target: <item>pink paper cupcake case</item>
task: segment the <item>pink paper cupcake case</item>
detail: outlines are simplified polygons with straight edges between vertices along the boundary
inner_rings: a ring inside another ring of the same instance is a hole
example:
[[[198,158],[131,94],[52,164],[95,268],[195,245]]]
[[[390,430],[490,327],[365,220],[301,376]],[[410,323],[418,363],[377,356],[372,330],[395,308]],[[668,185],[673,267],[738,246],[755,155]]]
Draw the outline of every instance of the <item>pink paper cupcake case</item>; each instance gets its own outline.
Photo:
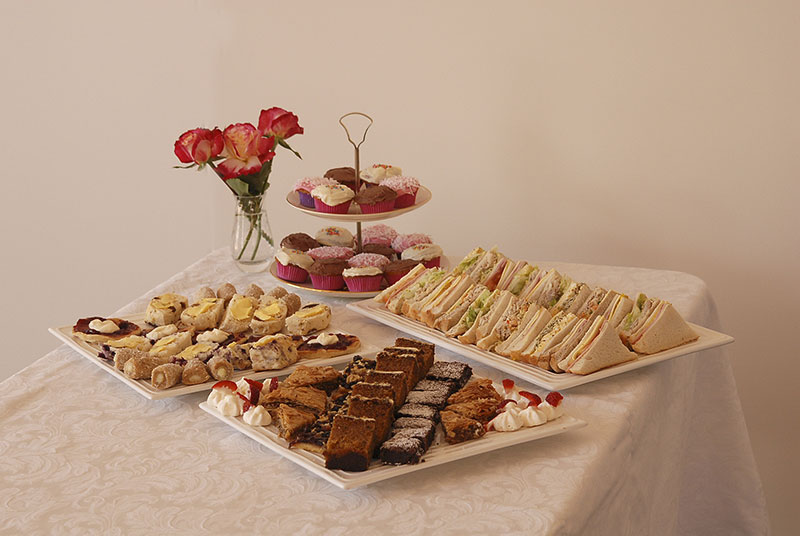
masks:
[[[414,205],[416,201],[416,193],[411,194],[406,194],[400,195],[396,198],[395,203],[395,209],[405,208]]]
[[[375,275],[373,276],[366,276],[343,278],[349,291],[354,292],[368,292],[379,291],[383,277],[383,275]]]
[[[393,210],[396,206],[396,199],[392,200],[370,204],[363,204],[359,205],[362,213],[367,214],[372,214],[386,212]]]
[[[348,201],[334,206],[328,205],[321,201],[320,199],[314,198],[315,211],[326,213],[341,214],[347,214],[352,201]]]
[[[432,259],[427,261],[424,261],[423,264],[426,268],[436,268],[440,267],[440,257],[436,257]]]
[[[344,285],[344,278],[340,275],[327,276],[310,274],[313,288],[320,290],[340,290]]]
[[[286,266],[276,260],[276,271],[279,278],[285,280],[298,283],[303,283],[307,280],[309,275],[307,271],[297,266],[291,265]]]

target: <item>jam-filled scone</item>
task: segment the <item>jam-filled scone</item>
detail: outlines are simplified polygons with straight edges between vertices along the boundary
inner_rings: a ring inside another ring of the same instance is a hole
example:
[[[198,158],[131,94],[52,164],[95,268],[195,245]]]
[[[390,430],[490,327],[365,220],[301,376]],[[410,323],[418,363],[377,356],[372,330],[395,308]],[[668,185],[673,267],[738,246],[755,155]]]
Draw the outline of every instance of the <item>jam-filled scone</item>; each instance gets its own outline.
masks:
[[[188,304],[187,298],[181,295],[173,293],[166,293],[152,298],[148,305],[145,315],[145,321],[150,324],[157,326],[161,326],[176,323],[180,318],[181,314]]]
[[[253,370],[257,371],[282,369],[298,361],[298,356],[296,343],[291,337],[281,334],[264,336],[250,345],[249,354]]]
[[[141,327],[132,322],[117,318],[106,318],[95,316],[93,317],[83,318],[79,319],[73,327],[73,335],[86,342],[99,343],[103,343],[114,340],[119,340],[132,335],[139,335],[142,331]]]
[[[212,329],[218,326],[225,311],[225,307],[224,300],[216,297],[202,298],[184,310],[179,319],[186,325],[197,331]]]
[[[220,329],[226,332],[235,334],[245,332],[250,326],[250,322],[257,307],[258,302],[254,298],[237,294],[230,301],[224,314],[222,321],[219,326]]]

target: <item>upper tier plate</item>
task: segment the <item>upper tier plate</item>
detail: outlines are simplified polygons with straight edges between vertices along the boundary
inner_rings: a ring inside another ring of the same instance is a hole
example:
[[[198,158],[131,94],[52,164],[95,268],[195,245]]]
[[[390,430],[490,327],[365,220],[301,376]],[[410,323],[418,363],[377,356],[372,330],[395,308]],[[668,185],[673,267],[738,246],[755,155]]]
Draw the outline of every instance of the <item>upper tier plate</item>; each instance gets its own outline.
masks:
[[[416,198],[416,203],[411,206],[386,212],[371,214],[362,214],[357,204],[353,202],[350,207],[349,212],[345,214],[335,214],[319,212],[313,209],[301,205],[299,201],[299,195],[295,190],[288,193],[286,199],[288,203],[297,209],[302,211],[310,215],[330,220],[358,222],[375,221],[380,221],[398,216],[414,210],[424,205],[432,199],[432,192],[424,186],[420,186]]]

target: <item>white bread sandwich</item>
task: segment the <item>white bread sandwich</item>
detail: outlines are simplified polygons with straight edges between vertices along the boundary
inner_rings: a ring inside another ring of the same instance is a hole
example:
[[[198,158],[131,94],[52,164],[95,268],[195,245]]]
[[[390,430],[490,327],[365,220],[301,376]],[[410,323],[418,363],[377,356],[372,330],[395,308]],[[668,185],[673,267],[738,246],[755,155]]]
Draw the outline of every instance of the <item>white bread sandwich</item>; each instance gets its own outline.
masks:
[[[460,341],[469,344],[474,344],[480,339],[488,335],[510,305],[512,300],[517,299],[510,292],[497,290],[497,296],[489,309],[478,319],[470,330],[459,338]]]
[[[463,275],[455,277],[450,287],[437,298],[424,307],[420,312],[419,316],[422,322],[430,327],[434,327],[436,320],[446,312],[466,293],[475,285],[469,276]]]
[[[497,345],[494,349],[495,353],[507,357],[516,358],[538,335],[551,320],[552,316],[546,309],[530,303],[526,313],[520,323],[518,329],[511,334],[505,341]]]
[[[381,303],[386,303],[393,297],[407,288],[423,274],[428,270],[420,263],[394,284],[385,289],[373,298],[374,301]]]
[[[533,341],[518,355],[517,359],[520,361],[540,366],[540,358],[548,353],[550,349],[561,341],[571,330],[577,321],[577,317],[571,313],[558,312]],[[541,367],[549,371],[549,358],[541,359]]]
[[[482,318],[490,312],[500,297],[500,291],[496,290],[491,292],[487,299],[482,303],[480,308],[469,326],[462,334],[458,335],[458,340],[463,343],[468,344],[474,343],[477,339],[476,333]]]
[[[593,324],[593,320],[586,318],[579,318],[570,332],[560,343],[550,349],[547,356],[550,359],[549,368],[555,372],[565,372],[560,366],[560,362],[569,355],[580,342]]]
[[[419,276],[413,283],[409,285],[403,290],[397,293],[386,302],[386,306],[388,310],[396,314],[401,314],[406,301],[413,301],[421,299],[434,289],[445,276],[444,270],[435,268],[426,271]]]
[[[635,359],[637,355],[625,348],[620,340],[614,328],[605,318],[598,316],[592,324],[589,330],[581,341],[565,359],[558,364],[560,368],[569,372],[583,375]]]
[[[679,346],[697,339],[698,335],[685,321],[672,304],[666,301],[657,299],[648,299],[643,295],[637,296],[636,309],[630,313],[621,326],[620,337],[625,343],[637,353],[646,354],[653,354]]]
[[[575,314],[591,294],[591,289],[587,284],[583,283],[571,282],[554,306],[550,309],[553,314],[562,311]]]
[[[453,283],[455,277],[446,275],[430,292],[416,299],[406,301],[402,308],[403,315],[414,320],[420,321],[421,320],[419,315],[422,309],[439,298],[444,293],[448,290]]]
[[[618,294],[614,298],[602,316],[608,320],[616,330],[631,311],[634,305],[634,301],[622,294]]]
[[[467,308],[459,320],[446,331],[446,336],[455,337],[462,335],[471,328],[477,318],[486,306],[490,299],[492,299],[493,293],[481,285],[477,285],[476,288],[483,289]]]
[[[518,329],[520,323],[525,316],[529,308],[530,304],[518,298],[513,297],[503,314],[493,328],[490,333],[477,341],[475,345],[482,349],[491,350],[498,344],[506,340],[514,332]]]
[[[484,291],[489,291],[483,285],[473,284],[450,308],[435,321],[434,326],[438,331],[446,332],[457,324],[467,310]]]
[[[467,274],[473,269],[475,265],[487,252],[480,247],[477,247],[466,255],[451,271],[452,275],[460,275],[463,273]]]

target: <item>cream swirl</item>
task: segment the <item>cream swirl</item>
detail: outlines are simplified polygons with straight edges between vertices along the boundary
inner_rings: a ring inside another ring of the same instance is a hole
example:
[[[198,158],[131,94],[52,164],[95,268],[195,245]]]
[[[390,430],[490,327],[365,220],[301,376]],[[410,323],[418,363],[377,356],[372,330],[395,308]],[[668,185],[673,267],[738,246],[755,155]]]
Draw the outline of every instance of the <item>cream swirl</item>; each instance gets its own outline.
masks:
[[[335,206],[346,202],[352,200],[355,195],[351,189],[343,185],[337,185],[333,186],[329,185],[321,185],[313,189],[311,193],[313,197],[318,199],[327,205],[331,206]]]
[[[256,405],[250,407],[243,415],[243,421],[250,426],[266,426],[272,423],[272,419],[268,411],[262,406]]]
[[[298,266],[303,269],[308,269],[314,262],[313,258],[300,250],[281,248],[275,255],[276,260],[285,266],[293,265]]]

